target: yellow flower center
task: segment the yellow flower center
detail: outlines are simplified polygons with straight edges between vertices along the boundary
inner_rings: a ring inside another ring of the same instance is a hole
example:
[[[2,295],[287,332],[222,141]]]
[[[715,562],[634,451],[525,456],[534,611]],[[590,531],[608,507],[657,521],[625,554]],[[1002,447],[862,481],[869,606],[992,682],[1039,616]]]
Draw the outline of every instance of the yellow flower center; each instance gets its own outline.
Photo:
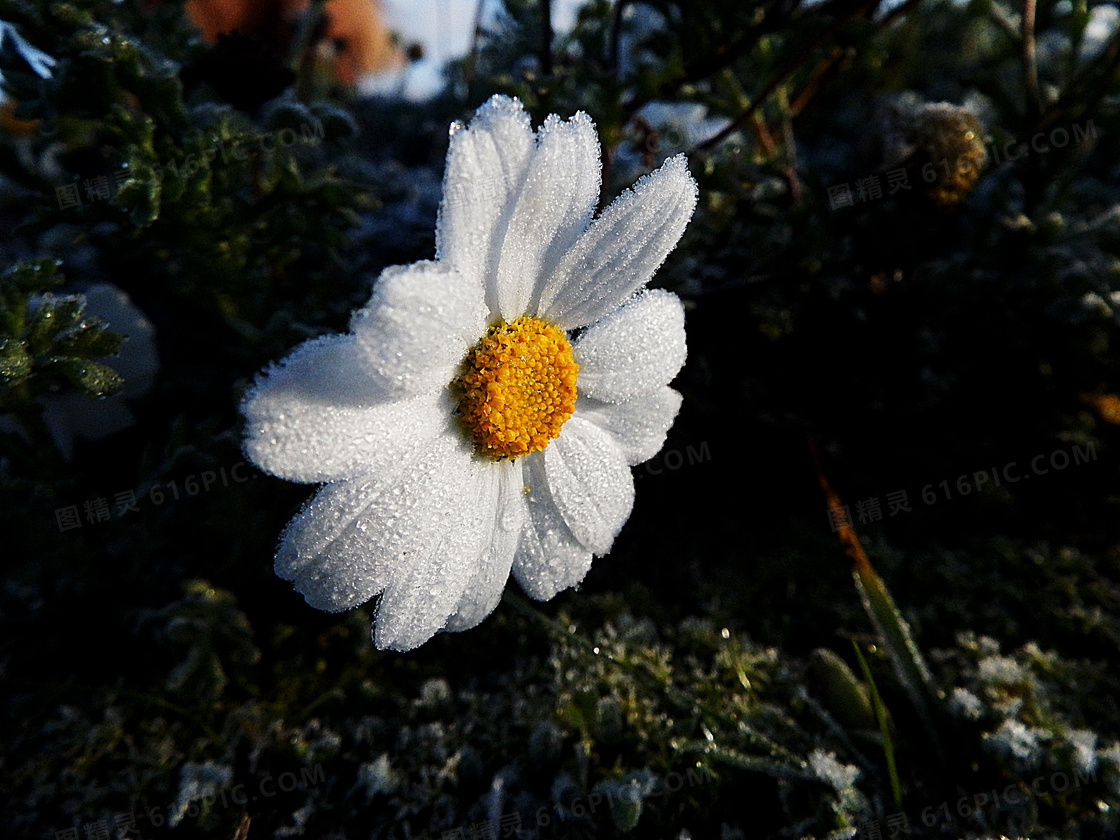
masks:
[[[578,365],[574,360],[571,345],[563,331],[536,318],[524,316],[510,323],[503,322],[489,329],[480,341],[464,358],[461,374],[456,381],[460,420],[481,454],[497,459],[517,457],[546,447],[574,411]]]

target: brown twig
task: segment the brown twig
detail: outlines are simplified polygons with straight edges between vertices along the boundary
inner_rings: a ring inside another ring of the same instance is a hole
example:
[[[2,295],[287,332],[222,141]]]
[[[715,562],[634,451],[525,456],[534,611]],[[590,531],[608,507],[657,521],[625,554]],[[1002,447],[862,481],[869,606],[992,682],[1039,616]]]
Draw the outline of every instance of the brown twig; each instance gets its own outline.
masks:
[[[854,569],[862,571],[872,571],[872,566],[854,530],[849,523],[836,526],[837,536],[849,558],[853,561]],[[807,441],[817,475],[818,483],[830,510],[842,508],[842,502],[839,496],[831,487],[825,476],[814,441],[807,436]]]
[[[1036,0],[1024,0],[1024,6],[1021,25],[1022,55],[1027,107],[1028,111],[1036,115],[1040,114],[1043,108],[1043,102],[1039,84],[1036,54],[1035,29],[1036,7]]]

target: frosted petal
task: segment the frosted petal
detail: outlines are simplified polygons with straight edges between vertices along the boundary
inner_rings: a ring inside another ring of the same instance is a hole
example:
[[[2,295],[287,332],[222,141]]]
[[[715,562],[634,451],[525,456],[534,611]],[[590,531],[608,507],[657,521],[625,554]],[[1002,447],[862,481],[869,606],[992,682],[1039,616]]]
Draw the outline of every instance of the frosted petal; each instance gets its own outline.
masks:
[[[544,460],[542,453],[534,453],[524,458],[524,476],[529,493],[527,499],[528,519],[522,532],[512,569],[515,578],[528,595],[538,600],[549,600],[562,590],[579,584],[586,575],[592,563],[592,553],[580,545],[564,522],[551,496],[545,474]]]
[[[630,465],[639,464],[653,457],[663,446],[667,433],[678,413],[682,400],[681,394],[666,386],[662,386],[653,391],[623,403],[604,403],[581,397],[577,403],[576,411],[578,415],[610,434]]]
[[[447,457],[447,448],[454,441],[442,439],[425,446],[427,450],[408,453],[376,474],[325,485],[284,530],[275,560],[275,571],[281,578],[293,581],[312,606],[329,611],[341,611],[363,603],[382,591],[388,583],[396,556],[391,536],[378,532],[386,513],[385,500],[402,495],[406,484],[432,461]],[[423,529],[416,529],[414,535],[423,535]]]
[[[439,390],[451,382],[466,351],[484,333],[487,316],[481,284],[434,262],[421,262],[390,268],[383,273],[368,304],[352,317],[351,328],[363,352],[373,379],[381,390],[392,395],[417,394]]]
[[[402,494],[389,500],[387,517],[369,525],[381,541],[394,545],[390,552],[396,557],[395,568],[378,607],[374,633],[376,647],[406,651],[422,644],[447,625],[475,574],[493,536],[499,486],[498,465],[488,460],[475,457],[466,445],[456,440],[450,451],[404,485]],[[423,531],[423,539],[410,536]]]
[[[546,282],[541,293],[538,313],[562,328],[571,329],[589,324],[612,311],[636,290],[647,283],[678,241],[691,217],[697,198],[696,184],[689,173],[684,155],[678,155],[618,197],[575,243]]]
[[[573,345],[574,357],[580,367],[577,384],[580,394],[609,402],[625,402],[655,391],[672,380],[684,364],[687,352],[684,325],[684,312],[680,300],[672,293],[662,290],[648,290],[631,299],[618,309],[586,329]]]
[[[445,624],[478,566],[495,520],[497,485],[495,465],[475,458],[455,433],[440,436],[384,475],[326,486],[286,529],[275,561],[277,575],[292,581],[311,606],[331,612],[352,608],[385,591],[376,618],[375,640],[380,648],[408,649],[422,643]]]
[[[355,528],[356,522],[386,489],[392,486],[404,468],[404,462],[398,462],[389,472],[323,485],[288,524],[282,533],[274,564],[276,575],[292,582],[314,565],[321,564],[331,550],[338,551],[345,548],[347,541],[339,539]],[[381,584],[373,588],[359,603],[371,597],[384,587],[383,578]]]
[[[445,629],[449,631],[461,631],[474,627],[489,615],[497,605],[510,575],[511,567],[522,530],[528,520],[524,490],[523,468],[520,460],[510,460],[499,463],[495,472],[498,484],[491,536],[482,555],[481,560]]]
[[[497,94],[476,111],[468,127],[455,130],[449,144],[436,235],[438,260],[482,283],[492,277],[491,265],[501,241],[495,242],[495,232],[500,220],[505,217],[520,191],[534,146],[534,138],[529,119],[518,100]],[[495,313],[497,309],[493,283],[488,290],[487,303]]]
[[[567,123],[554,114],[548,117],[540,131],[538,143],[531,156],[527,173],[516,202],[506,216],[505,225],[497,225],[502,247],[496,262],[496,289],[499,312],[506,321],[511,321],[525,313],[540,292],[542,277],[549,276],[590,222],[600,191],[600,154],[597,133],[589,117],[580,111]]]
[[[350,478],[373,472],[393,463],[407,450],[441,431],[451,410],[446,397],[424,396],[391,402],[369,374],[353,336],[330,336],[303,343],[281,364],[273,366],[247,395],[241,407],[246,420],[244,452],[262,470],[289,480],[312,483]]]
[[[609,434],[575,414],[565,424],[559,436],[544,451],[545,473],[552,499],[573,536],[586,548],[596,554],[606,554],[629,514],[634,502],[634,487],[633,478],[622,451]]]

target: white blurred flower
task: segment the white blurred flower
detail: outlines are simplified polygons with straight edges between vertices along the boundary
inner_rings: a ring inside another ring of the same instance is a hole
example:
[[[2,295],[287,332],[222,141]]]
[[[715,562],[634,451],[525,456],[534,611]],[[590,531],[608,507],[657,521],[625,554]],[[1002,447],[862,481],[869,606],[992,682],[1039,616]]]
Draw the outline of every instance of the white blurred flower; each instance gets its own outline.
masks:
[[[669,161],[593,219],[600,188],[599,147],[594,123],[581,112],[565,123],[553,114],[536,134],[518,100],[497,96],[478,109],[469,127],[453,126],[437,230],[437,260],[387,269],[367,306],[353,316],[350,333],[309,341],[263,377],[242,406],[247,419],[246,452],[262,469],[293,481],[329,482],[284,530],[275,569],[320,610],[345,611],[381,594],[373,633],[377,647],[409,650],[442,630],[459,631],[475,626],[495,608],[510,571],[530,596],[544,600],[584,579],[594,555],[606,554],[630,512],[635,492],[630,468],[659,451],[682,399],[668,384],[686,360],[683,308],[674,294],[642,290],[681,236],[696,203],[696,188],[682,156]]]
[[[615,153],[614,164],[616,175],[624,180],[632,180],[667,158],[689,150],[714,137],[726,128],[731,122],[728,118],[711,116],[706,105],[694,102],[653,100],[637,111]]]
[[[1088,61],[1097,57],[1120,27],[1120,10],[1112,5],[1097,5],[1090,10],[1090,18],[1083,33],[1079,56],[1082,61]]]
[[[665,142],[677,149],[684,150],[709,140],[727,127],[731,121],[727,118],[710,116],[708,107],[700,103],[681,101],[676,102],[656,100],[646,103],[638,112],[638,116],[646,120],[661,133]]]
[[[17,52],[23,59],[40,78],[46,79],[51,77],[53,69],[57,62],[53,57],[33,46],[23,38],[11,23],[0,20],[0,50],[2,50],[6,41],[10,41]],[[4,76],[0,73],[0,83]]]

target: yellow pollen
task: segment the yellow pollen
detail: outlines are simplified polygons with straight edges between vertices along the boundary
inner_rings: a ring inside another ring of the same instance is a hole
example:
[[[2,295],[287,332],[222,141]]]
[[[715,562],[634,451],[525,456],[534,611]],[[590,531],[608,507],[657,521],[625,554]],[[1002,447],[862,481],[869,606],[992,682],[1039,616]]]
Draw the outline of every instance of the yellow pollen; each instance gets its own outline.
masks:
[[[536,318],[524,316],[510,323],[503,322],[489,329],[477,345],[468,352],[462,364],[462,372],[456,381],[460,420],[480,453],[496,459],[512,458],[543,449],[558,435],[563,424],[572,414],[575,406],[578,365],[574,360],[571,345],[563,331]]]

